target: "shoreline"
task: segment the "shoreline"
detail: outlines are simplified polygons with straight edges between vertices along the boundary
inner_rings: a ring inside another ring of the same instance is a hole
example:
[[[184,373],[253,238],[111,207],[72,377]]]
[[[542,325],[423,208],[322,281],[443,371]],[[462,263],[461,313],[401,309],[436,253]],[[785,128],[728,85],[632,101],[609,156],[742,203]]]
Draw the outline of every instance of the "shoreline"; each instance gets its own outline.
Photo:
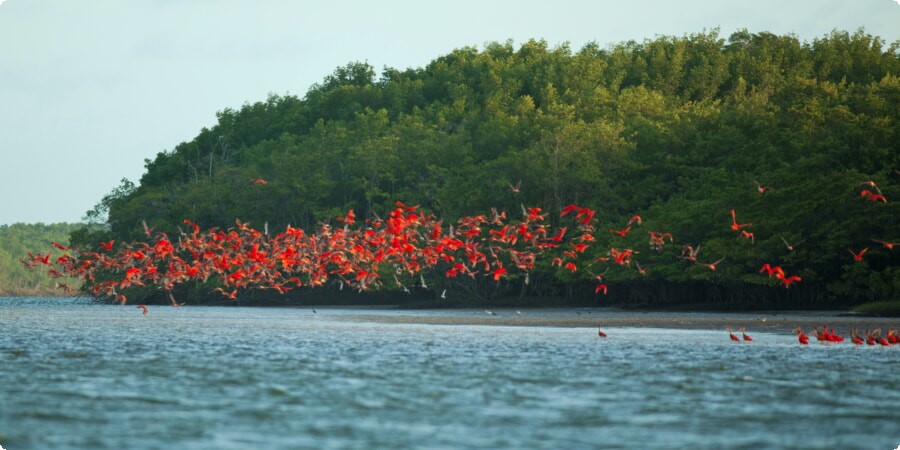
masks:
[[[827,325],[842,335],[847,335],[856,327],[862,335],[869,329],[881,328],[884,335],[889,329],[900,329],[900,317],[884,317],[853,313],[846,310],[821,310],[699,311],[674,311],[662,309],[631,309],[611,307],[469,308],[444,308],[410,309],[400,305],[312,305],[294,304],[272,305],[220,303],[219,304],[187,305],[183,308],[202,307],[217,307],[280,308],[297,311],[306,310],[322,319],[365,323],[475,326],[557,327],[564,328],[649,328],[724,331],[728,326],[735,330],[744,326],[748,333],[763,332],[790,334],[799,326],[804,332]],[[42,297],[51,301],[91,302],[85,297]],[[7,300],[23,300],[29,297],[0,297],[0,301]],[[166,305],[151,305],[152,308],[166,308]]]
[[[428,314],[414,313],[423,311],[390,309],[399,314],[366,314],[364,310],[353,308],[354,312],[329,315],[328,310],[348,311],[348,308],[336,308],[320,307],[320,312],[325,317],[348,321],[393,324],[547,327],[655,328],[699,330],[725,330],[728,326],[735,330],[744,326],[748,333],[757,332],[785,333],[792,334],[795,328],[800,327],[806,332],[826,325],[847,336],[854,327],[864,334],[867,329],[881,328],[884,333],[889,329],[900,328],[900,319],[887,317],[874,317],[849,314],[842,311],[829,311],[751,312],[747,313],[705,312],[634,311],[610,308],[495,309],[487,310],[425,310]]]

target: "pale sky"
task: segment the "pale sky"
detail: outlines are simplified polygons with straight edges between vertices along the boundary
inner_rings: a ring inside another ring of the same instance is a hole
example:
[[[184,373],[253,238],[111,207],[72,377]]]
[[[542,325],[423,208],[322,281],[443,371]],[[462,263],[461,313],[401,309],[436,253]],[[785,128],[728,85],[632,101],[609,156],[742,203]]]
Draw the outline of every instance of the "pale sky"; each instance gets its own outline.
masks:
[[[137,182],[144,171],[144,160],[194,138],[201,128],[215,125],[215,112],[266,99],[269,93],[303,96],[310,86],[346,63],[364,60],[377,69],[419,67],[464,45],[482,48],[486,42],[512,40],[516,47],[531,38],[544,39],[552,46],[567,42],[574,51],[593,40],[603,46],[633,39],[639,41],[659,35],[681,36],[719,27],[722,38],[743,27],[752,32],[793,33],[806,42],[823,36],[834,29],[854,31],[860,27],[890,43],[900,38],[900,6],[895,0],[661,1],[523,1],[457,0],[453,2],[396,1],[206,0],[0,0],[0,224],[76,222],[123,178]]]

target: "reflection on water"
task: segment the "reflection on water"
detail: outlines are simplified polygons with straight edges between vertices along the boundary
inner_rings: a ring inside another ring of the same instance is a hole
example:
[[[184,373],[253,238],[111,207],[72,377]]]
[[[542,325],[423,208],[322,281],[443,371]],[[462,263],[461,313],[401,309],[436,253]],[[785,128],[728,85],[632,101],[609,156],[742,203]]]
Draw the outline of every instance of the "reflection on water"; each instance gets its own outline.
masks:
[[[51,448],[185,448],[190,449],[321,448],[893,448],[900,444],[900,384],[896,375],[900,347],[799,346],[790,335],[756,333],[752,344],[731,344],[723,332],[637,328],[609,328],[609,339],[598,339],[596,329],[573,328],[419,325],[348,321],[347,311],[267,308],[153,308],[146,317],[133,307],[99,306],[70,301],[2,299],[0,303],[0,441],[6,449]],[[377,314],[410,314],[388,311]]]

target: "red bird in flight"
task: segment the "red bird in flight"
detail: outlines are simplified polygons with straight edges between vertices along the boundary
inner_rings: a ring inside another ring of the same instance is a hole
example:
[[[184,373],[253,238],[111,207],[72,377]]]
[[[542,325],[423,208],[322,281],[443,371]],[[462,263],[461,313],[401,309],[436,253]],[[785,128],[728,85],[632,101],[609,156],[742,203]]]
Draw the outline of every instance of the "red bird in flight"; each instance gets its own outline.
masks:
[[[725,257],[722,258],[712,263],[694,263],[705,267],[706,267],[712,271],[716,270],[718,264],[725,260]]]
[[[872,239],[873,242],[879,243],[889,250],[893,250],[894,246],[896,245],[900,245],[900,243],[892,242],[888,242],[880,240]]]
[[[858,253],[857,253],[850,249],[847,250],[853,255],[854,261],[858,262],[862,262],[864,254],[868,251],[868,247],[861,249]]]
[[[731,211],[732,221],[731,229],[735,231],[739,231],[741,228],[746,227],[752,225],[752,223],[741,224],[737,223],[736,218],[736,213],[734,209],[732,207]]]

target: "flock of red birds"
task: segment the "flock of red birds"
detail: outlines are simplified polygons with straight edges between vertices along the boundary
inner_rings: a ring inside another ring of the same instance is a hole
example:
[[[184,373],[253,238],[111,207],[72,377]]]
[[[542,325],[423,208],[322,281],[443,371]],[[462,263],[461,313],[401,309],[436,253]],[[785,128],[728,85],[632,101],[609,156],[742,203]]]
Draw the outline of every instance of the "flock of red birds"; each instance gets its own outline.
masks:
[[[559,220],[570,220],[571,225],[552,228],[543,209],[522,207],[522,219],[507,219],[507,213],[493,209],[489,214],[463,217],[449,227],[434,216],[398,201],[386,220],[376,216],[358,225],[353,209],[336,220],[343,225],[322,224],[313,234],[289,225],[284,231],[270,236],[267,224],[261,232],[240,221],[227,230],[215,228],[204,231],[188,218],[176,239],[143,225],[147,240],[129,243],[101,242],[96,250],[74,249],[55,243],[51,244],[65,253],[52,261],[51,254],[29,254],[22,262],[30,268],[50,266],[49,274],[56,278],[73,277],[92,284],[94,296],[106,296],[126,304],[126,289],[135,286],[147,286],[166,292],[172,305],[179,306],[171,291],[180,283],[213,280],[214,291],[233,301],[245,289],[270,289],[281,293],[303,286],[322,286],[329,282],[360,291],[379,287],[386,281],[407,290],[405,284],[417,278],[425,288],[424,268],[435,270],[447,277],[487,277],[496,281],[512,276],[514,270],[528,284],[528,275],[541,257],[549,257],[551,265],[573,272],[585,269],[597,283],[595,294],[608,293],[603,277],[610,268],[624,268],[646,276],[647,270],[634,258],[639,252],[630,248],[609,247],[600,257],[585,257],[585,251],[594,244],[597,227],[596,210],[572,204],[562,209]],[[698,261],[700,246],[684,245],[679,258],[714,272],[725,257],[712,262]],[[788,275],[781,267],[766,262],[758,272],[777,279],[786,288],[802,279],[796,275]],[[649,230],[649,249],[661,253],[666,245],[675,243],[671,233]],[[888,202],[873,181],[861,183],[861,197],[873,201]],[[754,242],[751,223],[739,223],[736,211],[731,209],[731,229]],[[623,238],[644,221],[634,214],[622,229],[609,229],[609,233]],[[868,248],[851,252],[855,261],[861,261]],[[872,239],[891,251],[896,243]],[[760,195],[771,188],[755,182]],[[266,180],[255,179],[251,183],[265,186]],[[58,283],[59,288],[71,291],[67,284]],[[518,193],[520,184],[509,188]],[[782,238],[789,251],[794,248]]]
[[[857,329],[851,330],[850,334],[851,342],[855,345],[861,345],[865,344],[874,346],[875,345],[887,346],[900,344],[900,330],[894,329],[888,330],[885,337],[881,336],[882,329],[878,328],[873,330],[867,330],[865,338],[860,337]],[[841,343],[846,339],[842,336],[837,334],[834,329],[829,329],[827,325],[823,325],[823,331],[819,331],[817,327],[810,332],[818,341],[828,343]],[[803,345],[809,345],[809,335],[805,333],[799,327],[794,330],[798,337],[798,342]]]
[[[857,329],[851,330],[850,335],[852,344],[859,346],[866,344],[872,346],[879,345],[885,347],[900,344],[900,330],[896,329],[889,329],[884,337],[881,336],[882,330],[878,328],[876,329],[867,331],[865,338],[859,336]],[[837,334],[835,330],[829,329],[827,325],[823,325],[823,331],[820,332],[817,327],[810,332],[819,341],[825,343],[841,343],[846,339],[842,336]],[[731,341],[736,342],[752,342],[753,338],[747,334],[744,326],[738,329],[742,336],[738,337],[729,326],[726,330]],[[797,334],[799,344],[804,345],[809,345],[809,335],[805,333],[799,326],[793,331]],[[598,336],[602,338],[608,337],[607,333],[602,330],[602,328],[598,328]]]
[[[100,242],[97,250],[75,249],[52,243],[65,254],[53,260],[50,254],[29,254],[22,262],[30,268],[50,266],[49,273],[54,278],[73,277],[93,284],[93,295],[111,297],[125,304],[127,288],[138,286],[152,287],[167,293],[173,306],[180,306],[171,293],[179,283],[213,280],[213,290],[232,300],[244,289],[270,289],[283,293],[301,286],[321,286],[332,282],[351,289],[365,290],[379,287],[386,279],[406,288],[401,279],[425,281],[422,272],[425,268],[439,270],[448,278],[485,276],[497,281],[510,276],[512,270],[527,275],[542,254],[555,248],[561,251],[551,263],[572,271],[578,270],[579,258],[593,240],[595,211],[573,205],[563,210],[562,216],[573,215],[578,236],[570,242],[565,239],[569,226],[552,230],[540,208],[523,208],[522,220],[507,220],[507,213],[494,210],[488,215],[463,217],[454,225],[446,226],[433,216],[398,201],[386,219],[368,219],[359,227],[353,210],[338,219],[342,226],[322,224],[314,234],[289,226],[282,232],[270,236],[267,225],[261,232],[238,220],[235,227],[202,231],[196,223],[185,219],[186,228],[174,239],[164,232],[157,232],[143,224],[147,240],[129,243]],[[630,267],[633,250],[613,248],[603,260],[613,259],[617,265]],[[110,274],[119,274],[115,279],[102,279]],[[71,290],[67,284],[58,283],[61,289]]]
[[[867,331],[865,339],[859,336],[857,329],[851,330],[850,335],[852,343],[856,345],[864,345],[862,344],[887,346],[900,344],[900,331],[893,329],[888,330],[885,337],[881,336],[881,328]],[[823,330],[819,331],[818,326],[809,332],[819,341],[825,343],[841,343],[846,339],[837,333],[834,329],[829,329],[827,325],[823,325]],[[799,326],[793,331],[797,334],[799,344],[804,345],[809,345],[809,335],[805,333]],[[738,331],[742,332],[742,337],[744,341],[752,341],[752,338],[746,334],[744,328],[739,328]],[[729,336],[732,341],[741,341],[728,327]]]
[[[785,287],[789,287],[791,283],[802,281],[801,277],[794,275],[788,276],[780,266],[776,266],[766,263],[761,268],[759,272],[778,279]],[[860,197],[872,201],[887,203],[886,199],[874,181],[866,181],[859,184],[860,193]],[[736,219],[736,214],[734,209],[731,210],[732,222],[732,230],[739,231],[741,236],[754,241],[755,237],[753,233],[745,230],[740,229],[753,224],[739,224]],[[855,262],[861,262],[869,248],[865,247],[860,250],[855,252],[851,249],[847,249]],[[877,239],[872,239],[872,241],[880,244],[889,251],[893,250],[895,243]],[[757,190],[761,195],[771,188],[770,187],[761,185],[757,182],[753,182],[757,185]],[[794,251],[794,246],[790,244],[781,235],[781,239],[784,243],[788,251]]]

